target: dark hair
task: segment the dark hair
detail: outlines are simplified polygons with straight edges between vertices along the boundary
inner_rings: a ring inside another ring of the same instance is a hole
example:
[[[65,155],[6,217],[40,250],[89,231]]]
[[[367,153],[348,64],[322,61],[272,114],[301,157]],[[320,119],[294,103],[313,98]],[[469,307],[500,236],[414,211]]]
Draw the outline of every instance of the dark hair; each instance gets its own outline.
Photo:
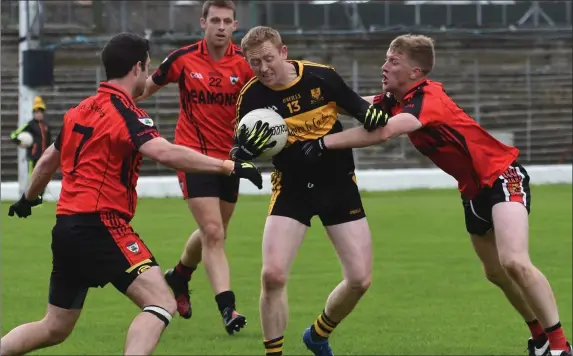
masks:
[[[143,70],[149,55],[149,41],[139,35],[131,33],[121,33],[111,38],[104,47],[101,53],[101,60],[106,73],[107,80],[117,79],[125,77],[131,70],[136,63],[140,62]]]
[[[202,17],[206,19],[209,13],[210,8],[212,7],[216,7],[225,8],[233,10],[233,17],[236,18],[236,7],[234,1],[230,0],[209,0],[204,2],[202,9]]]

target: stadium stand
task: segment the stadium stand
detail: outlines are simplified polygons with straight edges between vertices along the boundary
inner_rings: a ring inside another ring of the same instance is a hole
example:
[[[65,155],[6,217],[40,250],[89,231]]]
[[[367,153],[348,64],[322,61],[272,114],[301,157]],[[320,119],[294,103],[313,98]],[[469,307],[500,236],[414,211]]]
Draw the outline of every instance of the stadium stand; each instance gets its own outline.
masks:
[[[520,31],[495,35],[433,33],[437,46],[437,64],[431,79],[443,82],[447,90],[469,114],[482,123],[485,128],[513,143],[522,150],[521,161],[526,164],[549,164],[570,162],[572,139],[572,54],[569,37],[550,32]],[[380,69],[388,43],[397,32],[378,32],[364,35],[315,36],[292,35],[284,37],[291,58],[302,58],[332,64],[343,77],[363,95],[371,95],[379,91]],[[56,49],[55,86],[40,91],[48,107],[47,119],[55,128],[59,127],[62,114],[81,99],[92,94],[103,74],[97,65],[99,48],[98,44],[74,44]],[[17,32],[4,30],[2,36],[1,103],[2,117],[2,181],[12,181],[17,179],[16,147],[8,143],[7,134],[16,128],[17,122],[18,69],[17,64]],[[406,138],[384,145],[357,150],[356,155],[359,169],[383,168],[429,167],[430,163],[415,151]],[[151,115],[166,138],[172,139],[178,111],[177,87],[170,85],[142,105]],[[180,40],[171,40],[168,44],[165,40],[158,45],[155,41],[152,49],[155,65],[170,51],[184,43]],[[64,26],[44,33],[53,38],[65,38],[80,33],[89,34],[90,30],[77,31],[74,26]],[[142,175],[171,175],[170,170],[146,160],[142,166]],[[150,1],[143,9],[148,9],[159,5]],[[344,123],[346,127],[354,125],[353,121],[345,118]],[[78,9],[76,17],[87,16]],[[262,164],[265,171],[270,166]]]

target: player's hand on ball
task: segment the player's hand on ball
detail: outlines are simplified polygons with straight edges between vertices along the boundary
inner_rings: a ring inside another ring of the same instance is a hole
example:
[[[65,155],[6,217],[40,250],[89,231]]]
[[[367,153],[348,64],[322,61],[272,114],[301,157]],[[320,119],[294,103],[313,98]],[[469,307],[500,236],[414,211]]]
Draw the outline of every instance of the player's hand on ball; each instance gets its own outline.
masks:
[[[266,150],[276,146],[276,141],[268,142],[272,136],[272,131],[269,127],[269,123],[264,123],[258,120],[250,133],[246,127],[241,125],[236,142],[231,152],[232,158],[242,161],[250,161],[262,154]]]
[[[33,207],[42,204],[42,199],[39,197],[33,200],[27,200],[24,193],[20,199],[20,200],[10,206],[8,215],[12,217],[15,213],[19,218],[26,218],[32,214],[31,209]]]
[[[373,105],[370,105],[366,114],[364,123],[363,127],[369,132],[386,125],[388,121],[389,117],[388,113],[382,110],[377,108]]]
[[[251,162],[233,162],[234,166],[233,170],[231,174],[233,174],[240,178],[244,178],[249,180],[256,186],[257,186],[259,190],[262,189],[262,177],[260,172],[256,166]]]
[[[327,148],[324,142],[324,137],[321,137],[315,140],[303,141],[301,142],[302,146],[301,149],[305,158],[309,161],[314,161],[320,158]]]

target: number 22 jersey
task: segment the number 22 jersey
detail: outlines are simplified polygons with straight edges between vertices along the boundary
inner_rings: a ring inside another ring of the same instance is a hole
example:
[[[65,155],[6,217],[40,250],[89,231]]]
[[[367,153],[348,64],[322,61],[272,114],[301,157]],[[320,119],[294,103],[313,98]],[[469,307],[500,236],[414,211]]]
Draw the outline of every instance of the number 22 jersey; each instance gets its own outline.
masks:
[[[160,136],[152,120],[146,112],[136,106],[131,96],[119,87],[106,82],[101,82],[96,95],[87,98],[65,113],[62,129],[54,144],[55,148],[60,152],[60,167],[62,175],[62,186],[56,212],[57,215],[69,215],[83,213],[110,212],[129,220],[134,216],[137,200],[136,188],[142,156],[138,149],[145,143],[152,139]]]
[[[228,154],[233,142],[233,126],[236,100],[242,87],[254,74],[245,59],[239,47],[230,43],[224,57],[217,62],[209,55],[206,40],[176,50],[169,55],[152,75],[152,79],[155,84],[163,86],[169,83],[178,83],[180,100],[180,111],[175,132],[175,143],[189,147],[206,155],[222,159],[228,158]]]

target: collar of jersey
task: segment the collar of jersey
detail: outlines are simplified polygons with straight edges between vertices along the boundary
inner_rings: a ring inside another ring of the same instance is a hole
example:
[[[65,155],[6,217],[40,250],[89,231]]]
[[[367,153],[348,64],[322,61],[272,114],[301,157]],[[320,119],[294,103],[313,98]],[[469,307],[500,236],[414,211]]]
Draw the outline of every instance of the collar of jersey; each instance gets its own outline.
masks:
[[[206,39],[202,39],[199,43],[199,45],[200,53],[204,55],[209,55],[207,46]],[[226,53],[225,52],[225,56],[232,56],[234,53],[234,48],[232,41],[229,41]]]
[[[303,74],[304,69],[304,65],[303,62],[296,60],[285,60],[289,63],[293,64],[295,68],[297,75],[297,77],[291,82],[285,85],[279,87],[271,88],[272,90],[276,91],[280,91],[285,90],[293,86],[298,83],[301,79]]]
[[[119,87],[108,82],[102,81],[100,84],[98,88],[98,92],[100,93],[104,93],[121,96],[122,97],[129,103],[134,106],[135,106],[135,104],[132,97],[126,91]]]
[[[403,98],[403,100],[405,100],[410,99],[413,94],[417,91],[419,87],[428,82],[428,80],[429,79],[425,78],[421,80],[412,85],[406,92]]]

